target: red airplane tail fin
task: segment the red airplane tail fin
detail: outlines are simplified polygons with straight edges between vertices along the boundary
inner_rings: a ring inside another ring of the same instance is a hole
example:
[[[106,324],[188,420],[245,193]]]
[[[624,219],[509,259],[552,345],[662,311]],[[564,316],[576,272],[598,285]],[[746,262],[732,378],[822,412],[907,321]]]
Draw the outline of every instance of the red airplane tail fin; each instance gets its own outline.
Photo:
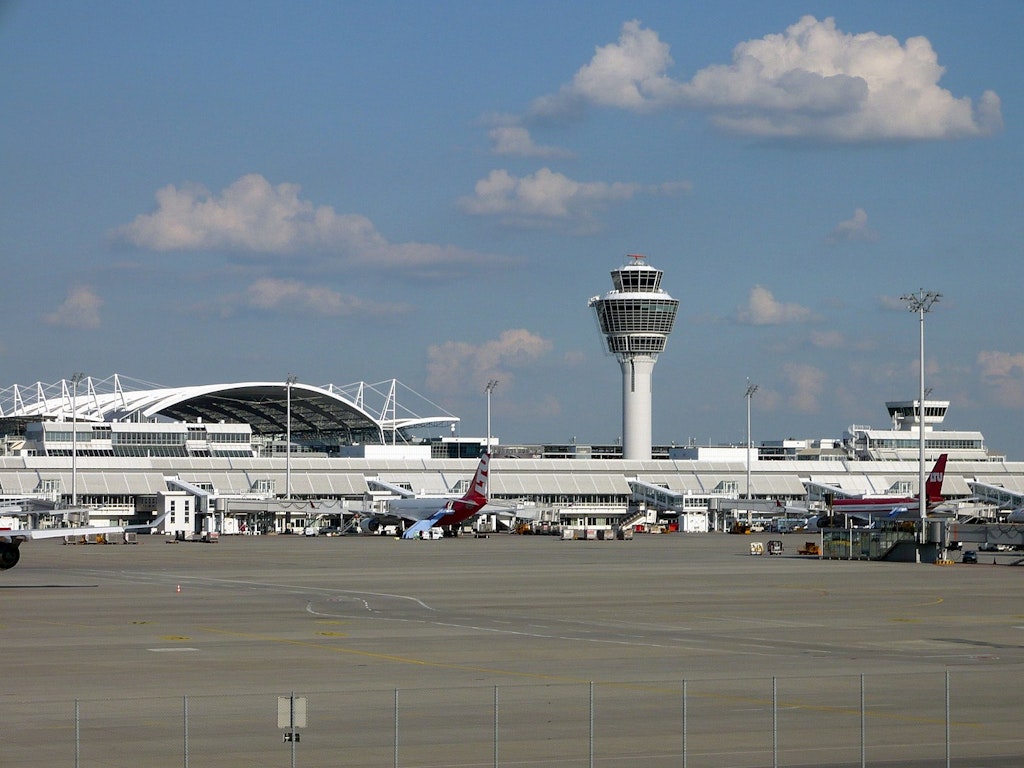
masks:
[[[944,500],[942,492],[942,488],[947,458],[946,453],[940,455],[926,481],[925,488],[925,495],[928,502],[940,502]]]
[[[465,495],[459,500],[476,504],[481,507],[487,503],[487,497],[489,490],[488,483],[488,479],[490,452],[488,451],[482,454],[481,458],[471,484]]]

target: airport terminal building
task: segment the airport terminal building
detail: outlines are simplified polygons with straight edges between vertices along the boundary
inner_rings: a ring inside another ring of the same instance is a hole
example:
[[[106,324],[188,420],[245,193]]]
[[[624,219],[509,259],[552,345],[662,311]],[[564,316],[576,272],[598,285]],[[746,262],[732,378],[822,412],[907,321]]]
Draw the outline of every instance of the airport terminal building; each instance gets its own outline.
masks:
[[[165,532],[285,532],[313,525],[340,527],[361,515],[384,511],[396,488],[424,495],[461,494],[488,439],[451,437],[459,417],[442,412],[420,416],[405,407],[400,383],[313,386],[296,382],[251,382],[162,388],[116,375],[104,380],[84,378],[0,389],[0,527],[4,527],[4,507],[34,505],[42,525],[55,524],[62,512],[95,523],[140,523],[166,512]],[[749,465],[745,446],[654,447],[650,460],[626,460],[615,445],[502,445],[492,440],[490,503],[508,524],[518,519],[532,525],[609,527],[678,525],[685,530],[724,529],[735,510],[821,510],[829,497],[916,493],[918,470],[917,401],[887,403],[891,425],[886,429],[852,425],[841,438],[767,441],[752,450]],[[992,514],[1024,505],[1024,465],[987,452],[981,432],[940,430],[949,402],[926,401],[926,456],[932,462],[941,452],[949,456],[943,492],[952,505]]]

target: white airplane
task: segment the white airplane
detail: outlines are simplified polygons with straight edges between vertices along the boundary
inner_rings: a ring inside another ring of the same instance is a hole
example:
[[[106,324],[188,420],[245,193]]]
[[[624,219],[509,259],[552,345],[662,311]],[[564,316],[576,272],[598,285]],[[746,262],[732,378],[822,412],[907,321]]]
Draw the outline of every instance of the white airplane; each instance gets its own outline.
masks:
[[[24,542],[30,540],[69,536],[104,535],[124,533],[130,531],[148,530],[157,526],[163,521],[167,514],[165,513],[152,522],[135,525],[122,526],[62,527],[42,529],[0,529],[0,570],[7,570],[17,565],[20,559],[20,545]]]
[[[409,539],[416,538],[433,527],[455,526],[478,513],[487,504],[489,452],[485,452],[481,457],[471,484],[467,492],[461,498],[403,498],[392,500],[389,504],[389,511],[386,516],[400,518],[415,523],[403,532],[402,538]],[[375,516],[361,520],[360,529],[366,532],[373,532],[379,529],[381,524]]]

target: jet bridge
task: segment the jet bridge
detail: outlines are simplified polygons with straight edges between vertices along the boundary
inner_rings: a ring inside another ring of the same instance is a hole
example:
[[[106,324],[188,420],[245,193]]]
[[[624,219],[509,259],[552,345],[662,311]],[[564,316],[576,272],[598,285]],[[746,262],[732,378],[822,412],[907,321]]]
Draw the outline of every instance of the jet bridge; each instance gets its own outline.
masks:
[[[185,491],[197,498],[197,512],[204,513],[211,513],[211,492],[186,481],[182,480],[176,476],[165,476],[164,480],[170,487]]]
[[[628,480],[632,493],[633,502],[644,504],[649,509],[680,514],[686,511],[684,504],[687,494],[649,483],[636,479]]]
[[[985,483],[968,481],[968,485],[973,495],[980,501],[1004,509],[1015,509],[1024,507],[1024,493],[1011,490],[1004,487]]]
[[[636,512],[621,519],[617,524],[624,529],[629,529],[643,522],[654,523],[659,519],[670,519],[672,523],[678,525],[680,531],[691,532],[705,532],[718,526],[718,515],[714,503],[720,498],[712,493],[694,493],[690,491],[678,491],[659,485],[632,478],[628,483],[631,490],[631,504],[636,507]]]
[[[371,491],[383,492],[392,494],[400,498],[409,498],[415,495],[410,489],[394,484],[387,482],[376,477],[369,477],[365,479]]]
[[[959,523],[951,523],[947,530],[947,540],[962,545],[986,545],[992,548],[1001,547],[1013,549],[1024,549],[1024,525],[1009,523],[964,524]]]

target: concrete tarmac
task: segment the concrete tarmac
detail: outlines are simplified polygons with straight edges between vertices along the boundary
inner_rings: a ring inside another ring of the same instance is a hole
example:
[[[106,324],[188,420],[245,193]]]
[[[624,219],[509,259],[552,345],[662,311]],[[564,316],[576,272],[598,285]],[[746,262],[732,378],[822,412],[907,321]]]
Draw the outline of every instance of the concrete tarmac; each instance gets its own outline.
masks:
[[[766,765],[1007,766],[1024,764],[1019,714],[1024,708],[1024,611],[1019,598],[1024,570],[991,562],[1010,558],[982,553],[980,564],[945,566],[817,560],[794,555],[803,534],[785,535],[782,556],[751,556],[750,543],[769,536],[639,535],[632,541],[563,541],[555,537],[525,536],[408,541],[382,537],[223,537],[217,544],[169,542],[161,536],[141,536],[137,545],[64,545],[57,541],[26,542],[19,566],[0,574],[0,635],[5,671],[0,701],[0,764],[6,768],[41,765],[296,765],[632,765],[743,766]],[[277,708],[294,694],[309,710],[299,743],[282,741]]]

